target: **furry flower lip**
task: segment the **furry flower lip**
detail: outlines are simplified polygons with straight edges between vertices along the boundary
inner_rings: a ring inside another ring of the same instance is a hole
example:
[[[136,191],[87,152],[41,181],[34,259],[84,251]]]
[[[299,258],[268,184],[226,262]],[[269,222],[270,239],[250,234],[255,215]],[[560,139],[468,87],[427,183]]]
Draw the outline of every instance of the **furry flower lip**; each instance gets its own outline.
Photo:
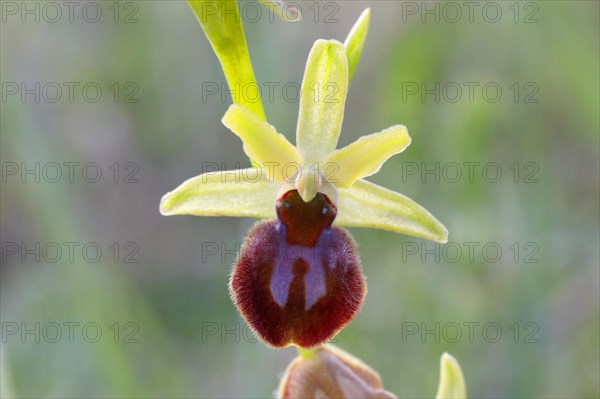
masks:
[[[273,346],[297,345],[305,347],[317,345],[332,337],[354,316],[362,303],[366,287],[353,240],[340,226],[376,228],[420,237],[443,243],[447,241],[447,230],[434,216],[409,198],[364,180],[378,171],[387,159],[407,148],[411,140],[406,127],[398,125],[362,137],[345,147],[336,149],[342,123],[348,86],[348,60],[344,44],[334,40],[317,40],[310,51],[302,84],[295,147],[272,126],[241,105],[231,105],[223,117],[223,124],[242,140],[244,150],[256,167],[241,170],[207,173],[188,180],[162,198],[160,210],[163,215],[189,214],[204,216],[245,216],[271,219],[257,224],[249,233],[233,271],[230,286],[232,298],[247,321],[261,339]],[[335,176],[327,176],[320,168],[324,165],[335,165]],[[288,178],[285,168],[290,164],[299,165],[298,172]]]
[[[230,282],[230,291],[233,299],[241,313],[260,338],[272,346],[281,347],[292,343],[302,347],[312,347],[329,339],[351,320],[360,308],[366,293],[366,286],[353,239],[345,230],[331,225],[337,213],[334,206],[325,194],[318,193],[310,202],[304,202],[297,190],[290,190],[277,199],[277,220],[260,221],[250,231],[233,270]]]

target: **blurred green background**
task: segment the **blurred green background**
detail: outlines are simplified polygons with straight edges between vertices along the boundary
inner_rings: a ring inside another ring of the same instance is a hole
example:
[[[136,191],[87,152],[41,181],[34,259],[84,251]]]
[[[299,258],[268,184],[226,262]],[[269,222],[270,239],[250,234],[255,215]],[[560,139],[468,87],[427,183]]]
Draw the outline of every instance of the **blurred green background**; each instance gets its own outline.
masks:
[[[335,338],[336,343],[380,371],[387,389],[402,397],[432,397],[437,387],[439,355],[447,350],[461,362],[471,398],[600,397],[599,238],[599,3],[595,1],[475,2],[471,13],[463,3],[379,1],[299,2],[305,19],[293,25],[270,19],[268,12],[243,1],[241,10],[258,83],[275,87],[273,98],[263,98],[269,121],[293,141],[298,108],[293,85],[300,84],[308,51],[316,38],[343,39],[365,6],[373,9],[369,36],[349,93],[340,145],[397,123],[407,124],[414,143],[370,180],[410,196],[437,216],[451,231],[447,249],[413,238],[380,231],[353,229],[370,289],[361,313]],[[1,49],[1,241],[2,394],[17,397],[270,397],[295,350],[272,350],[257,342],[228,298],[227,283],[235,251],[254,219],[163,217],[157,212],[160,196],[215,163],[225,170],[247,163],[240,141],[219,123],[231,100],[222,90],[210,96],[206,86],[225,84],[219,65],[190,9],[184,1],[74,2],[73,14],[60,2],[2,2]],[[77,82],[70,100],[65,82]],[[68,163],[75,162],[72,182],[68,179]],[[102,97],[92,103],[96,87],[102,89]],[[56,103],[56,85],[63,89]],[[58,18],[52,3],[62,10]]]

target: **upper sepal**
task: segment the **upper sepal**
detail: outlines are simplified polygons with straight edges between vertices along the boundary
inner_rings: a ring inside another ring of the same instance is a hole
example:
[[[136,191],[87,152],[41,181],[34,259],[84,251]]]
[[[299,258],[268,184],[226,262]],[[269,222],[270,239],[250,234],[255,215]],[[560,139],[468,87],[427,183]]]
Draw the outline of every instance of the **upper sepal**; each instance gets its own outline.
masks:
[[[348,86],[348,62],[344,45],[336,40],[317,40],[311,49],[306,66],[301,91],[298,121],[296,133],[296,142],[302,156],[305,165],[321,161],[331,152],[335,149],[341,129]]]

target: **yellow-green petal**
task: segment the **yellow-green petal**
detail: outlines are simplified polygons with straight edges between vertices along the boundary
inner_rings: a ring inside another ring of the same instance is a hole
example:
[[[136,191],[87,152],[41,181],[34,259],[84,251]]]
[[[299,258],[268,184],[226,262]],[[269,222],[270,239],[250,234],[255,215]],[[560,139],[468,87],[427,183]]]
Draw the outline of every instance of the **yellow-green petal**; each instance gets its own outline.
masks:
[[[374,134],[363,136],[351,144],[332,153],[327,159],[324,164],[324,171],[332,171],[331,176],[326,177],[338,187],[347,187],[359,179],[377,173],[380,169],[383,163],[393,155],[401,152],[410,145],[411,139],[405,126],[401,125],[396,125]]]
[[[348,80],[351,81],[353,74],[360,59],[368,31],[370,20],[370,8],[366,8],[352,28],[344,43],[346,49],[348,61],[348,73],[349,77]]]
[[[281,134],[279,134],[273,126],[261,120],[243,106],[234,104],[229,107],[222,120],[223,124],[227,127],[242,140],[245,153],[249,156],[252,161],[258,164],[260,168],[263,168],[271,179],[277,181],[281,181],[286,178],[290,178],[299,171],[301,162],[300,156],[296,148]]]
[[[448,229],[426,210],[408,197],[363,180],[358,180],[350,187],[338,189],[338,212],[335,223],[344,226],[351,226],[381,229],[420,237],[442,243],[447,242]]]
[[[297,145],[303,158],[305,165],[322,161],[326,155],[335,149],[341,129],[348,86],[348,65],[345,46],[339,42],[334,40],[317,40],[313,46],[309,55],[302,84],[296,138]]]
[[[440,360],[440,379],[436,399],[466,399],[466,388],[463,374],[460,366],[456,359],[447,353],[444,353]]]
[[[237,170],[206,173],[187,180],[174,190],[164,195],[160,205],[160,212],[164,215],[177,215],[186,214],[202,216],[241,216],[263,218],[275,217],[275,201],[279,185],[270,181],[262,169],[250,168]]]

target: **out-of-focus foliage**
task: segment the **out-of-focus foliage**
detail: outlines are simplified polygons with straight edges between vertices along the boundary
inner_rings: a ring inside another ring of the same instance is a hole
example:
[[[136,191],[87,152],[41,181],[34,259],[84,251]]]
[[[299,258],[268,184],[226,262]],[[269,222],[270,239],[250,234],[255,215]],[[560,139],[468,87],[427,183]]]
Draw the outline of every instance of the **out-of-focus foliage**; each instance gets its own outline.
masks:
[[[268,120],[292,140],[299,106],[293,84],[300,84],[308,50],[317,38],[343,40],[363,8],[371,7],[370,31],[350,88],[340,145],[348,144],[363,134],[398,123],[408,126],[413,142],[401,157],[394,157],[370,180],[410,196],[442,220],[451,233],[446,247],[393,233],[353,229],[370,289],[362,312],[336,339],[338,345],[379,371],[387,388],[401,397],[421,396],[436,389],[438,356],[446,350],[460,360],[471,397],[599,397],[599,353],[598,178],[599,46],[598,3],[585,1],[520,2],[518,23],[507,1],[497,24],[484,20],[478,7],[470,24],[466,8],[459,22],[407,14],[402,2],[356,2],[302,3],[302,21],[290,24],[264,14],[254,24],[251,5],[240,9]],[[97,162],[104,175],[98,183],[85,182],[77,168],[73,184],[64,176],[57,182],[9,176],[1,184],[1,241],[27,244],[58,242],[64,251],[56,264],[31,256],[7,255],[1,266],[1,326],[61,324],[63,337],[57,342],[4,334],[1,342],[3,390],[7,378],[14,395],[30,397],[269,397],[294,350],[272,351],[255,340],[230,301],[226,284],[235,253],[253,219],[162,217],[157,210],[161,196],[185,179],[216,168],[231,169],[248,166],[239,141],[219,121],[231,102],[220,66],[186,2],[135,2],[136,8],[122,9],[117,24],[109,3],[102,3],[103,17],[93,24],[77,16],[54,23],[3,15],[0,60],[2,82],[81,82],[98,82],[104,93],[97,103],[84,101],[78,88],[73,103],[66,99],[53,103],[12,96],[1,101],[1,160],[33,168],[36,163]],[[96,344],[85,341],[79,327],[70,343],[65,322],[98,323],[103,334]],[[83,244],[97,242],[104,252],[95,264],[80,255]],[[481,91],[490,81],[502,87],[502,98],[492,103]],[[443,89],[438,103],[433,95],[409,94],[413,88],[433,88],[438,81]],[[137,183],[123,183],[126,162],[138,164]],[[130,242],[137,244],[136,263],[123,263]],[[63,242],[81,242],[70,263]],[[110,246],[116,241],[122,249],[116,263]],[[455,180],[451,162],[460,165],[463,177]],[[121,173],[116,184],[110,166],[117,162]],[[470,181],[466,162],[479,162]],[[454,99],[453,82],[463,89],[460,101]],[[537,24],[522,21],[537,8]],[[136,342],[123,342],[137,325]],[[465,83],[476,82],[472,102]],[[116,102],[111,87],[117,81],[121,90]],[[134,9],[137,23],[122,23]],[[123,102],[134,89],[138,103]],[[495,184],[492,180],[498,165],[503,175]],[[439,182],[434,172],[420,176],[439,165]],[[495,162],[484,177],[481,168]]]

